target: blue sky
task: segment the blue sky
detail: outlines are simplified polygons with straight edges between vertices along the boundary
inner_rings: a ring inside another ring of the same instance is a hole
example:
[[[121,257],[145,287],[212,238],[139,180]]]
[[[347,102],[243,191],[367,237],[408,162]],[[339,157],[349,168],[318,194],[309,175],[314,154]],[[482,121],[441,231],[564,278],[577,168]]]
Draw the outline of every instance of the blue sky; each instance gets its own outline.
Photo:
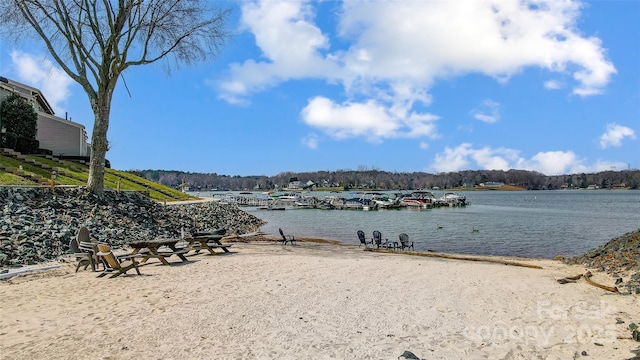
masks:
[[[640,1],[428,1],[269,1],[226,2],[234,9],[228,27],[235,34],[216,59],[166,72],[161,63],[127,69],[114,94],[109,132],[110,149],[106,156],[116,170],[158,169],[238,175],[273,175],[285,171],[296,172],[368,168],[401,172],[425,171],[432,173],[473,169],[527,169],[550,175],[640,168]],[[29,43],[16,44],[0,41],[0,75],[40,88],[58,114],[85,125],[90,134],[94,119],[85,93],[62,72],[43,49]]]

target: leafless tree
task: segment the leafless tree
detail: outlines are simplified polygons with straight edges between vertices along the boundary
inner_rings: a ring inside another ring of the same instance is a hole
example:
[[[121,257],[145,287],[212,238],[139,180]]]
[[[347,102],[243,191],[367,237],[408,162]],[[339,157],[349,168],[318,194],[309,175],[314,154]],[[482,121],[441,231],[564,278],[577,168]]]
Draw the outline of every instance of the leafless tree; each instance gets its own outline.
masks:
[[[92,132],[90,170],[87,186],[93,193],[102,193],[104,185],[105,159],[108,148],[107,134],[110,116],[112,95],[119,79],[125,70],[131,66],[151,64],[162,59],[166,60],[167,70],[180,64],[188,64],[215,56],[229,36],[225,26],[231,9],[217,9],[211,6],[216,2],[205,0],[1,0],[0,5],[0,22],[6,31],[18,38],[30,34],[41,40],[57,64],[75,81],[80,84],[88,96],[94,115],[94,124]]]

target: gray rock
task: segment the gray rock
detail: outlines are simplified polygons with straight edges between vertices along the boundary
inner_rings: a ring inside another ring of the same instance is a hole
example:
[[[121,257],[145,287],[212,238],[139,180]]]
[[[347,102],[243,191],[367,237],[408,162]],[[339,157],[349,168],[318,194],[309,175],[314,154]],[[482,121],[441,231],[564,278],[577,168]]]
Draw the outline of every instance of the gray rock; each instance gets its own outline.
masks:
[[[640,229],[634,231],[613,239],[606,244],[599,247],[588,252],[583,255],[572,258],[566,258],[562,261],[569,264],[579,264],[586,265],[588,268],[595,269],[608,273],[614,278],[619,289],[628,289],[623,293],[630,294],[637,293],[637,288],[640,287]]]
[[[5,256],[0,258],[1,262],[12,264],[27,264],[55,259],[68,251],[68,244],[81,226],[87,226],[93,239],[98,241],[108,243],[117,248],[134,241],[151,239],[159,237],[179,237],[183,231],[187,235],[191,232],[212,230],[222,227],[227,228],[227,234],[243,234],[256,231],[265,221],[241,210],[235,205],[220,204],[213,202],[166,206],[149,199],[136,192],[123,192],[105,191],[104,195],[99,197],[81,188],[56,189],[54,193],[48,188],[0,188],[0,252]]]

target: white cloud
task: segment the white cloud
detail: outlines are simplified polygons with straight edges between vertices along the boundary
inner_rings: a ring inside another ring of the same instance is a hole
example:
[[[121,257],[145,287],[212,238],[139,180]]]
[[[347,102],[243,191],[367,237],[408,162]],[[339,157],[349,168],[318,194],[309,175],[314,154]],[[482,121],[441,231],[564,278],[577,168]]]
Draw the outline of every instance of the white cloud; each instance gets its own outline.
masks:
[[[242,29],[249,31],[255,36],[256,44],[262,52],[263,61],[247,60],[243,63],[230,64],[229,77],[219,83],[220,97],[232,103],[243,103],[246,96],[290,79],[315,78],[330,79],[338,69],[334,62],[326,60],[320,52],[329,47],[329,40],[313,22],[313,10],[308,1],[248,1],[241,3],[241,23]]]
[[[454,148],[446,147],[442,153],[435,155],[434,161],[431,167],[437,172],[446,172],[455,171],[477,167],[484,169],[495,170],[506,170],[513,167],[509,165],[523,160],[518,157],[518,151],[504,148],[492,149],[488,147],[484,147],[479,149],[474,149],[472,144],[468,143],[464,143]]]
[[[435,78],[462,75],[470,73],[480,73],[504,80],[528,67],[536,67],[562,73],[571,65],[577,68],[573,76],[576,81],[574,92],[584,95],[597,92],[608,83],[610,75],[616,72],[612,64],[607,61],[599,39],[582,37],[575,25],[579,16],[580,3],[565,1],[540,1],[536,8],[529,7],[530,3],[515,0],[509,1],[456,1],[394,2],[388,1],[344,2],[340,26],[341,33],[355,40],[345,57],[347,68],[359,76],[391,79],[400,78],[411,78],[417,86],[429,85]],[[364,52],[368,55],[368,61],[362,61],[358,55]]]
[[[349,102],[338,104],[325,97],[315,97],[309,101],[307,105],[301,112],[301,116],[304,122],[311,126],[322,130],[335,139],[344,139],[362,136],[372,142],[378,142],[386,138],[409,137],[413,138],[427,136],[434,138],[437,137],[434,122],[439,118],[428,114],[406,114],[400,109],[388,108],[383,105],[372,100],[363,103]]]
[[[535,155],[529,160],[523,160],[521,163],[521,169],[536,171],[548,175],[554,175],[565,174],[569,172],[572,166],[581,166],[582,160],[578,159],[575,153],[571,151],[550,151],[546,152],[540,152]]]
[[[482,103],[480,107],[472,110],[472,114],[476,119],[486,123],[493,123],[497,122],[500,118],[499,108],[500,104],[496,102],[489,99],[485,99]]]
[[[463,169],[468,169],[470,163],[469,159],[471,144],[464,143],[455,148],[446,147],[442,154],[436,154],[433,162],[431,168],[437,172],[446,172],[457,171]]]
[[[544,83],[544,88],[551,90],[556,90],[560,89],[564,87],[563,83],[557,80],[549,80]]]
[[[627,164],[623,162],[615,162],[598,160],[593,164],[589,165],[577,164],[571,168],[571,173],[590,173],[615,170],[622,170],[627,169]]]
[[[318,148],[319,139],[317,135],[315,134],[309,134],[309,135],[303,138],[302,141],[303,145],[309,148],[314,150]]]
[[[500,170],[519,169],[539,172],[546,175],[555,175],[572,173],[595,172],[607,170],[624,168],[625,163],[600,161],[593,164],[586,164],[584,159],[580,159],[573,151],[555,151],[539,152],[529,159],[522,157],[519,150],[504,148],[493,148],[487,147],[475,148],[469,143],[463,143],[454,148],[446,147],[444,151],[436,155],[430,169],[436,172],[449,172],[470,169]]]
[[[14,50],[11,54],[12,63],[18,78],[16,80],[32,87],[39,89],[57,114],[63,113],[63,107],[70,96],[71,96],[70,87],[74,82],[63,70],[57,67],[50,61],[46,58]]]
[[[627,137],[631,139],[635,139],[636,137],[634,130],[628,127],[627,127],[613,123],[607,125],[607,128],[605,133],[601,135],[600,140],[600,144],[603,149],[610,147],[617,147],[621,146],[623,139]]]
[[[396,132],[398,124],[394,123],[384,107],[372,101],[364,103],[352,103],[336,104],[329,99],[324,97],[317,97],[310,100],[308,104],[302,111],[302,118],[309,125],[322,129],[333,137],[339,139],[343,139],[358,136],[365,136],[376,141],[387,134]]]
[[[534,3],[517,0],[419,1],[345,1],[335,13],[337,28],[328,28],[332,23],[317,24],[315,20],[316,5],[306,0],[291,1],[255,0],[241,3],[243,29],[252,33],[261,52],[261,59],[251,59],[230,65],[228,76],[218,83],[220,97],[232,103],[244,103],[250,95],[286,81],[301,79],[317,79],[343,86],[345,98],[337,99],[317,94],[302,112],[306,122],[338,138],[375,135],[390,136],[427,136],[436,133],[432,122],[423,120],[434,115],[416,112],[413,107],[428,106],[431,102],[430,89],[438,79],[462,76],[469,74],[484,74],[504,83],[527,68],[540,68],[567,78],[574,94],[583,96],[599,94],[616,71],[598,37],[584,37],[576,26],[580,17],[581,3],[576,1],[539,1]],[[495,122],[500,114],[482,111],[475,114],[480,121]],[[555,89],[564,84],[548,80],[544,85],[547,89]],[[336,32],[339,37],[332,45],[329,34]],[[346,114],[361,115],[354,119],[345,118]]]

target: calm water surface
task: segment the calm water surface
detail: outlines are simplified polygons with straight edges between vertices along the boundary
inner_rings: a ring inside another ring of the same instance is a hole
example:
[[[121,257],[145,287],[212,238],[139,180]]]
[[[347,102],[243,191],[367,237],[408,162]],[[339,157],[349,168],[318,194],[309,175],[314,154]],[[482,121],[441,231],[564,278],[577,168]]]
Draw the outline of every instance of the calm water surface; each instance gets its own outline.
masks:
[[[406,232],[415,243],[416,250],[428,250],[469,254],[497,255],[551,258],[557,255],[575,256],[606,243],[613,238],[640,228],[640,191],[575,190],[571,191],[526,191],[514,192],[492,191],[473,191],[464,193],[471,205],[463,208],[441,208],[426,210],[405,209],[376,211],[343,210],[291,209],[284,211],[268,211],[255,208],[242,208],[246,211],[269,222],[260,230],[276,235],[280,226],[288,234],[304,237],[314,237],[338,240],[345,243],[358,244],[356,232],[361,228],[369,238],[374,230],[380,230],[385,238],[396,241],[399,233]],[[323,194],[312,191],[311,195],[318,196]],[[433,192],[438,197],[444,193]]]

